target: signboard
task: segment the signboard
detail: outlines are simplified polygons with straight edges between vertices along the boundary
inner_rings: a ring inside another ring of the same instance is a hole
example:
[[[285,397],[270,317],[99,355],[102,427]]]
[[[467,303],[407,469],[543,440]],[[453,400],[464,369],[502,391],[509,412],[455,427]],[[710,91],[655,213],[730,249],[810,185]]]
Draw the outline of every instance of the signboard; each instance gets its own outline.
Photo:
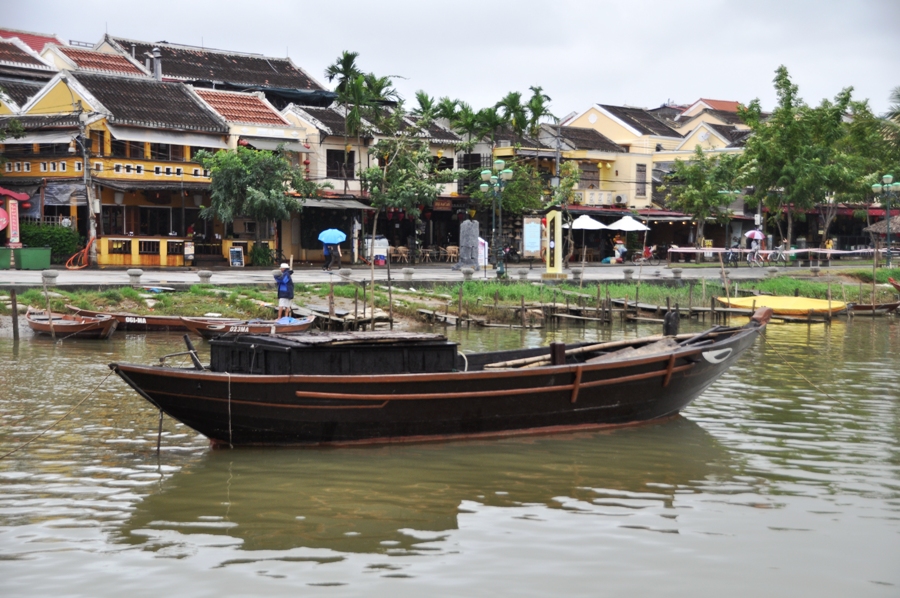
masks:
[[[541,223],[540,218],[527,217],[523,219],[523,257],[527,259],[536,259],[540,258],[541,239]]]
[[[433,211],[451,211],[453,203],[452,199],[446,198],[436,198],[433,203]]]
[[[243,248],[239,246],[237,247],[232,247],[229,249],[230,263],[231,267],[244,267],[244,263]]]
[[[184,241],[184,260],[194,260],[194,241]]]
[[[0,208],[0,231],[4,230],[7,226],[9,222],[8,216],[6,211],[2,208]]]
[[[16,200],[10,199],[8,203],[9,216],[9,231],[8,246],[11,247],[17,248],[21,247],[19,227],[19,202]]]

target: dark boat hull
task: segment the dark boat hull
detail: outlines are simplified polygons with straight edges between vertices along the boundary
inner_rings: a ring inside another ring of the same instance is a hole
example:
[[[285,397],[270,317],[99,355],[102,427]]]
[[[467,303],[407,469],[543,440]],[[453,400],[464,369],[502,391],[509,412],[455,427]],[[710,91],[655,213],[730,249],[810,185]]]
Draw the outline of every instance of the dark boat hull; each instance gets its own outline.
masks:
[[[206,436],[217,445],[313,445],[410,441],[530,433],[636,424],[676,414],[728,369],[755,340],[761,328],[746,328],[712,344],[682,347],[670,353],[591,364],[583,363],[507,370],[362,376],[252,375],[119,364],[109,366],[145,398],[171,416]]]
[[[67,338],[108,339],[117,327],[117,321],[109,317],[90,317],[78,315],[53,313],[49,318],[46,312],[28,312],[25,317],[28,324],[35,334],[49,335],[60,339]]]
[[[186,329],[207,339],[211,339],[226,336],[258,334],[294,334],[304,332],[310,329],[315,320],[315,316],[309,316],[293,324],[279,324],[274,321],[254,322],[243,320],[217,320],[201,318],[181,318]]]

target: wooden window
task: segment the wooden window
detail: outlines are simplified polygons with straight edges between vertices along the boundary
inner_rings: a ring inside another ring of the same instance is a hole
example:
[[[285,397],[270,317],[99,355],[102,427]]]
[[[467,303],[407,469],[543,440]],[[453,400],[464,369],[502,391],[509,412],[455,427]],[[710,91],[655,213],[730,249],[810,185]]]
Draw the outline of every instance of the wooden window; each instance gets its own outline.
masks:
[[[62,172],[66,172],[67,170],[67,162],[63,161],[59,162],[59,170]]]
[[[144,255],[159,255],[160,243],[158,240],[139,240],[139,254]]]
[[[351,180],[355,178],[354,172],[355,156],[355,151],[346,152],[343,150],[327,150],[326,155],[326,177],[336,179],[347,179]],[[346,164],[345,161],[345,152],[346,154]]]
[[[118,240],[114,239],[109,241],[108,252],[111,254],[122,254],[131,255],[131,240]],[[119,233],[113,232],[110,234],[117,234]],[[107,211],[104,208],[104,213]]]
[[[137,165],[136,164],[135,169],[136,174],[143,174],[144,170],[144,169],[143,165]]]
[[[646,164],[636,164],[636,197],[645,197],[647,192],[647,186],[646,182],[647,178],[647,168]]]
[[[184,161],[185,157],[184,146],[178,145],[170,145],[170,160],[175,161]]]
[[[27,162],[25,163],[24,164],[24,171],[27,172],[31,172],[31,163]]]
[[[170,160],[170,144],[154,143],[150,143],[150,158],[157,160]]]
[[[118,164],[118,163],[114,165],[114,172],[117,173],[121,173],[122,171],[122,164]]]
[[[144,143],[131,141],[132,142],[128,142],[129,157],[135,159],[144,159]]]
[[[104,155],[105,139],[105,131],[91,131],[90,136],[92,153],[100,156]]]
[[[111,139],[111,155],[115,157],[127,157],[128,149],[127,150],[128,142],[116,139]]]

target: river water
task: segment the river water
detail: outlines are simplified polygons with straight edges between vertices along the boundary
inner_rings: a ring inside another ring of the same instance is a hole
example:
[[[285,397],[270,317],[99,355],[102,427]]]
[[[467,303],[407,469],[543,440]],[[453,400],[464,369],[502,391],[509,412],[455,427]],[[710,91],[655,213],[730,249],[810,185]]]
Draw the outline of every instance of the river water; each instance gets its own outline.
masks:
[[[165,417],[160,455],[156,451],[158,414],[105,367],[110,361],[154,362],[158,356],[183,350],[180,334],[116,334],[111,341],[67,341],[60,345],[25,332],[20,342],[0,337],[0,455],[9,452],[51,426],[50,431],[0,462],[0,596],[619,596],[623,595],[700,596],[900,596],[900,320],[860,319],[825,325],[777,324],[722,378],[678,417],[661,423],[604,432],[366,448],[210,450],[202,437]],[[551,331],[448,330],[468,351],[586,338],[603,340],[657,333],[657,325]]]

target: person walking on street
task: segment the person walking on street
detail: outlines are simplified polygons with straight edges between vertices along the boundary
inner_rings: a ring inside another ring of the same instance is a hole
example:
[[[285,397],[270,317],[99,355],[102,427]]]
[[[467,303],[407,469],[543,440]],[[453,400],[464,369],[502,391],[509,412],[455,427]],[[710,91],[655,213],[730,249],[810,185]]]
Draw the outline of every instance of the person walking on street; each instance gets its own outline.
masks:
[[[325,264],[322,270],[331,271],[334,266],[340,266],[340,259],[342,255],[339,244],[325,244],[324,248],[325,260]]]
[[[280,264],[280,273],[274,275],[277,286],[278,310],[278,319],[292,315],[291,303],[294,296],[294,284],[291,276],[293,272],[287,263]]]

